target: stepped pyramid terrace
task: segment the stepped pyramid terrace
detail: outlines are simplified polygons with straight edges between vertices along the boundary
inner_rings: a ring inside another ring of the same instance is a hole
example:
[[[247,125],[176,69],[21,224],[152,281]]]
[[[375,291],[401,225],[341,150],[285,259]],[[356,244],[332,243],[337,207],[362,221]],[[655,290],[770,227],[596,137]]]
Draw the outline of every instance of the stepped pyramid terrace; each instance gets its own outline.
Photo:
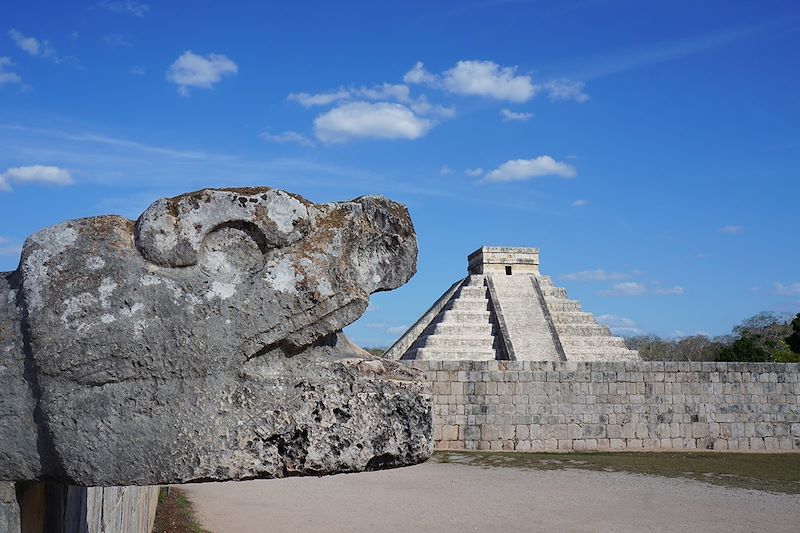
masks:
[[[386,358],[409,360],[507,360],[550,361],[623,361],[640,359],[637,351],[627,349],[622,338],[613,336],[608,327],[597,322],[591,313],[583,311],[579,302],[567,298],[565,289],[554,286],[550,277],[539,273],[539,248],[482,247],[468,256],[468,275],[451,286],[434,304],[385,354]]]

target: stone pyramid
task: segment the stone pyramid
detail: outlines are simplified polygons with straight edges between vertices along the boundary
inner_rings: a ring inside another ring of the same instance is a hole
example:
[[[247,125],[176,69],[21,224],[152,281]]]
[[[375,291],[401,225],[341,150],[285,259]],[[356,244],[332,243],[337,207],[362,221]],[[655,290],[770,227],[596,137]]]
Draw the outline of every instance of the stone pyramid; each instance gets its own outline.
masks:
[[[607,326],[598,324],[592,314],[583,311],[577,301],[567,299],[565,289],[553,286],[551,279],[539,273],[539,250],[535,248],[483,247],[468,256],[468,276],[452,285],[434,304],[384,355],[389,359],[449,360],[513,360],[558,361],[639,360],[638,351],[627,349],[622,338],[613,336]]]

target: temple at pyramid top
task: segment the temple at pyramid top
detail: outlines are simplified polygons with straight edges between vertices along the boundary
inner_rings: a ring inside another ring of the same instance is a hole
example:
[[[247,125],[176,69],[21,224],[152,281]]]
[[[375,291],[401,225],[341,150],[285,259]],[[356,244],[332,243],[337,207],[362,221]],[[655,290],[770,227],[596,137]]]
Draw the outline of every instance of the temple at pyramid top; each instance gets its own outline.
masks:
[[[432,306],[384,355],[391,359],[455,360],[525,360],[544,361],[637,360],[638,352],[626,348],[623,339],[613,336],[607,326],[597,323],[592,314],[582,310],[578,302],[567,298],[565,289],[553,286],[550,277],[539,273],[539,248],[482,247],[468,256],[468,275],[451,286]]]
[[[511,275],[518,274],[539,275],[539,248],[503,247],[487,247],[483,246],[468,256],[468,273],[473,274],[498,274]]]

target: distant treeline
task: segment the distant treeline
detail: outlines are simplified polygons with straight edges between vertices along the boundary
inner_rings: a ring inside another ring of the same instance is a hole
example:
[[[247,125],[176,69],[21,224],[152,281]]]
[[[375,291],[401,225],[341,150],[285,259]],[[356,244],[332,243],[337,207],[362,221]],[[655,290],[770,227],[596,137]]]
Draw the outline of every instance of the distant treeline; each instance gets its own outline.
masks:
[[[642,359],[652,361],[716,361],[739,362],[800,362],[800,312],[793,318],[770,312],[763,312],[745,320],[733,328],[732,334],[712,338],[702,335],[698,335],[674,339],[663,339],[655,335],[644,335],[628,337],[624,340],[629,348],[638,350]]]

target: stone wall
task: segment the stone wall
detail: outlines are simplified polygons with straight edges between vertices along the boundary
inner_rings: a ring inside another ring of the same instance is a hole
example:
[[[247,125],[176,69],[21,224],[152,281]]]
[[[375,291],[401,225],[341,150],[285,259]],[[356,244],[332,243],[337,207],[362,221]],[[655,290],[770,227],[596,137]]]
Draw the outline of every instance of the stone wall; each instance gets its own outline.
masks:
[[[64,485],[56,483],[20,482],[15,485],[11,483],[0,483],[0,533],[42,533],[46,532],[105,533],[149,533],[153,527],[158,500],[159,486],[81,487]]]
[[[434,439],[438,449],[501,450],[634,450],[679,449],[800,451],[800,364],[652,362],[569,362],[489,361],[408,361],[409,365],[424,371],[434,390]]]

